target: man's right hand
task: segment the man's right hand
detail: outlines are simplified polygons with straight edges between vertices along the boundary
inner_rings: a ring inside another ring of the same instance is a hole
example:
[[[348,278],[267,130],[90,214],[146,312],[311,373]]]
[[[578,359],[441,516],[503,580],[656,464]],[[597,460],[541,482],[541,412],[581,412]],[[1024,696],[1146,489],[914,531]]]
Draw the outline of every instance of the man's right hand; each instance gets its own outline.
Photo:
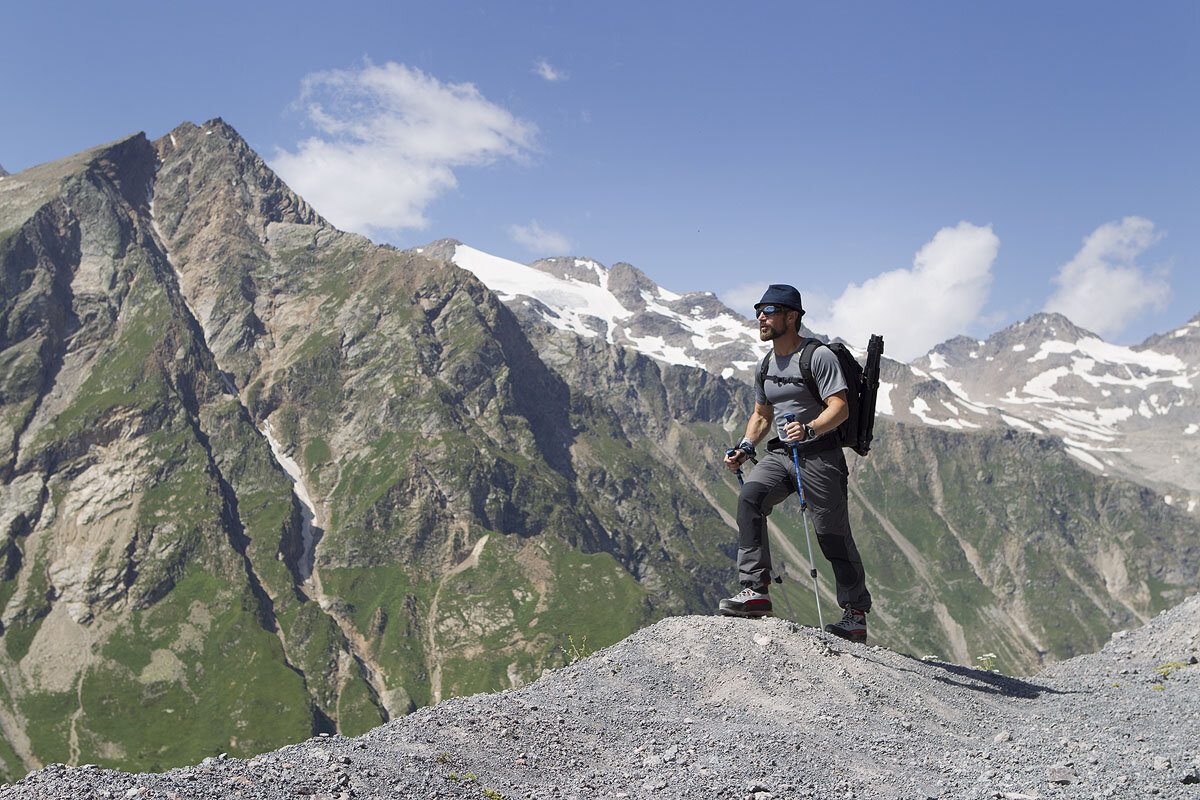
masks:
[[[755,458],[756,452],[753,443],[748,439],[744,438],[735,448],[727,452],[725,459],[725,464],[728,470],[735,472],[739,471],[740,467],[746,460]]]

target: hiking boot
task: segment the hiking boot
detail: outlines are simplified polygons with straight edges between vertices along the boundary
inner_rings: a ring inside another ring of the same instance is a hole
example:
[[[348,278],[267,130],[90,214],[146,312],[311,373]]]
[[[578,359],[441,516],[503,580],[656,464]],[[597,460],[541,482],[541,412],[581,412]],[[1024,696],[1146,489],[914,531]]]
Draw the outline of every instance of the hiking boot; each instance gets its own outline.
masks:
[[[844,611],[843,617],[838,622],[825,625],[825,631],[845,639],[856,642],[865,642],[867,637],[866,615],[868,611],[847,607]]]
[[[745,587],[737,594],[731,598],[721,600],[719,604],[719,611],[721,615],[746,617],[756,617],[769,616],[773,614],[772,604],[768,594],[757,590],[751,587]]]

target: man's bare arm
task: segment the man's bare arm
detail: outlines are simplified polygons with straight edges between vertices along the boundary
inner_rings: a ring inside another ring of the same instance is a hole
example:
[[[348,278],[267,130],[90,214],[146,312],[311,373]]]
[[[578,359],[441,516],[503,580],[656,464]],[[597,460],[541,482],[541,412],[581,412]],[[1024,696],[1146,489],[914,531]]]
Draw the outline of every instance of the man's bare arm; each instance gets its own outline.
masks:
[[[774,418],[774,410],[772,405],[756,403],[755,408],[748,422],[744,438],[750,439],[756,446],[770,429]]]
[[[749,439],[753,444],[757,445],[771,428],[774,416],[773,406],[766,404],[760,404],[756,403],[755,408],[748,422],[744,439]],[[725,457],[726,467],[732,471],[738,471],[745,454],[738,452]]]
[[[809,425],[817,436],[836,429],[849,415],[846,390],[842,390],[825,399],[826,407]],[[793,422],[785,426],[785,431],[790,441],[802,441],[804,437],[801,423]]]

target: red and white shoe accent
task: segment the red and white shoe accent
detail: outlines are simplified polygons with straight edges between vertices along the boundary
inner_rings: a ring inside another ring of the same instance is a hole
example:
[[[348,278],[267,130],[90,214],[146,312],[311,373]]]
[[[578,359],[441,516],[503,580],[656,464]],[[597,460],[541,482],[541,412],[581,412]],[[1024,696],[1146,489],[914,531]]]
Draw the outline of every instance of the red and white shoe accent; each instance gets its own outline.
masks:
[[[847,640],[858,642],[865,642],[867,637],[866,615],[868,611],[848,607],[844,611],[842,619],[837,622],[826,625],[824,630]]]
[[[747,617],[759,617],[773,615],[772,603],[768,594],[760,592],[750,587],[747,587],[731,598],[721,600],[719,604],[719,611],[721,615]]]

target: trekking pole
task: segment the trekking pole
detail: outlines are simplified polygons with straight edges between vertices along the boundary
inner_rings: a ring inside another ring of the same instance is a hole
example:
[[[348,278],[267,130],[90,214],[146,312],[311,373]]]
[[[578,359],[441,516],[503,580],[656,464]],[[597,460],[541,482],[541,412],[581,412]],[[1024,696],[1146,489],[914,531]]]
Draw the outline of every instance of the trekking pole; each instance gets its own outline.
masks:
[[[803,519],[807,545],[810,558],[810,573],[813,580],[814,592],[818,613],[820,629],[824,630],[823,616],[819,596],[817,581],[817,576],[809,532],[807,509],[807,504],[803,490],[797,444],[788,442],[791,451],[796,472],[797,485],[801,503],[802,519]],[[789,423],[795,422],[794,414],[786,414],[783,419]]]

